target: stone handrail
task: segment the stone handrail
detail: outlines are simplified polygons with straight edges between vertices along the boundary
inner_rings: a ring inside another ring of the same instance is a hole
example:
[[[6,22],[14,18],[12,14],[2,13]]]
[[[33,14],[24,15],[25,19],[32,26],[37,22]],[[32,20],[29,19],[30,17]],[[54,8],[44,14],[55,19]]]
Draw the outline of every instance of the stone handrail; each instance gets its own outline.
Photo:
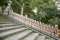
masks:
[[[20,15],[16,13],[9,13],[9,16],[21,22],[26,24],[27,25],[34,26],[32,27],[37,27],[38,29],[42,29],[42,30],[52,34],[57,35],[58,31],[58,27],[54,27],[40,22],[32,19],[25,16]]]

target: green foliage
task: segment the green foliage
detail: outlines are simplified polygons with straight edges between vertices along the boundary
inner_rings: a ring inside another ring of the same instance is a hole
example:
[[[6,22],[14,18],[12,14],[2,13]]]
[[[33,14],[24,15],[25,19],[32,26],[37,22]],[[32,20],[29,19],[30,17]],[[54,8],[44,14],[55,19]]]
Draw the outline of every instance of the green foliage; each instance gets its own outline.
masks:
[[[20,9],[20,8],[15,2],[13,5],[13,2],[11,6],[14,12],[19,13]]]
[[[58,17],[53,17],[55,18],[51,18],[50,20],[47,21],[52,25],[54,25],[59,24],[60,20]]]
[[[6,0],[1,0],[0,3],[0,8],[1,6],[3,10],[7,5],[7,4]]]
[[[1,0],[0,2],[0,6],[7,5],[7,4],[6,0]]]
[[[57,17],[53,17],[55,18],[50,18],[52,19],[48,20],[48,23],[52,25],[56,25],[57,23],[59,29],[60,27],[60,18]]]
[[[41,21],[48,24],[55,25],[55,24],[60,25],[59,22],[60,24],[60,11],[57,11],[56,7],[55,6],[55,2],[52,0],[16,0],[20,3],[16,3],[14,0],[12,7],[14,11],[18,13],[19,12],[20,12],[21,8],[21,7],[23,4],[24,2],[24,15],[26,15],[27,13],[28,17],[29,17],[39,21]],[[37,15],[34,15],[36,14],[31,11],[35,8],[39,9],[38,10]],[[17,4],[18,4],[18,5],[17,6]],[[20,5],[20,6],[19,7],[19,5]],[[19,10],[20,11],[18,11],[18,10]]]
[[[37,7],[38,9],[38,10],[42,8],[49,8],[54,7],[55,4],[54,4],[53,0],[32,0],[30,3],[30,7],[32,8]]]

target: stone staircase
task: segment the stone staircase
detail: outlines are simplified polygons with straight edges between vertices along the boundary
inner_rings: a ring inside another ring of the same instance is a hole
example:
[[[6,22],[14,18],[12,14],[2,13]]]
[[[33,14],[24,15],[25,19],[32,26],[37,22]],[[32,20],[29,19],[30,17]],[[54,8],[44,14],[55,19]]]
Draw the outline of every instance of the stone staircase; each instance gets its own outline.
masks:
[[[0,22],[0,40],[55,40],[39,32],[37,32],[33,30],[28,27],[26,27],[26,25],[21,24],[17,24],[13,22]]]

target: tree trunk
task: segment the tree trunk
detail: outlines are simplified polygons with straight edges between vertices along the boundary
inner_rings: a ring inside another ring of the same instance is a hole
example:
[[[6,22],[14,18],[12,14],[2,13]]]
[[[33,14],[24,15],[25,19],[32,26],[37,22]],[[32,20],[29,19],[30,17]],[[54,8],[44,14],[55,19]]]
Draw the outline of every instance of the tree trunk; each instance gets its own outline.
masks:
[[[22,5],[21,10],[21,15],[23,15],[23,11],[24,9]]]
[[[2,5],[2,10],[1,14],[3,14],[4,10],[4,7]]]
[[[24,9],[24,5],[23,0],[21,0],[22,4],[21,9],[21,15],[23,15]]]

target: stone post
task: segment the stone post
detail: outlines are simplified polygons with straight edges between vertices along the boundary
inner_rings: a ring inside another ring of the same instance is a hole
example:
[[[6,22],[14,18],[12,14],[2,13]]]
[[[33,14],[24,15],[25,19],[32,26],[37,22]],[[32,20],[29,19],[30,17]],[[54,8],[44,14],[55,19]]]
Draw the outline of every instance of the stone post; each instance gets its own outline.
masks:
[[[59,37],[58,36],[58,25],[55,25],[54,32],[55,32],[55,36]]]

